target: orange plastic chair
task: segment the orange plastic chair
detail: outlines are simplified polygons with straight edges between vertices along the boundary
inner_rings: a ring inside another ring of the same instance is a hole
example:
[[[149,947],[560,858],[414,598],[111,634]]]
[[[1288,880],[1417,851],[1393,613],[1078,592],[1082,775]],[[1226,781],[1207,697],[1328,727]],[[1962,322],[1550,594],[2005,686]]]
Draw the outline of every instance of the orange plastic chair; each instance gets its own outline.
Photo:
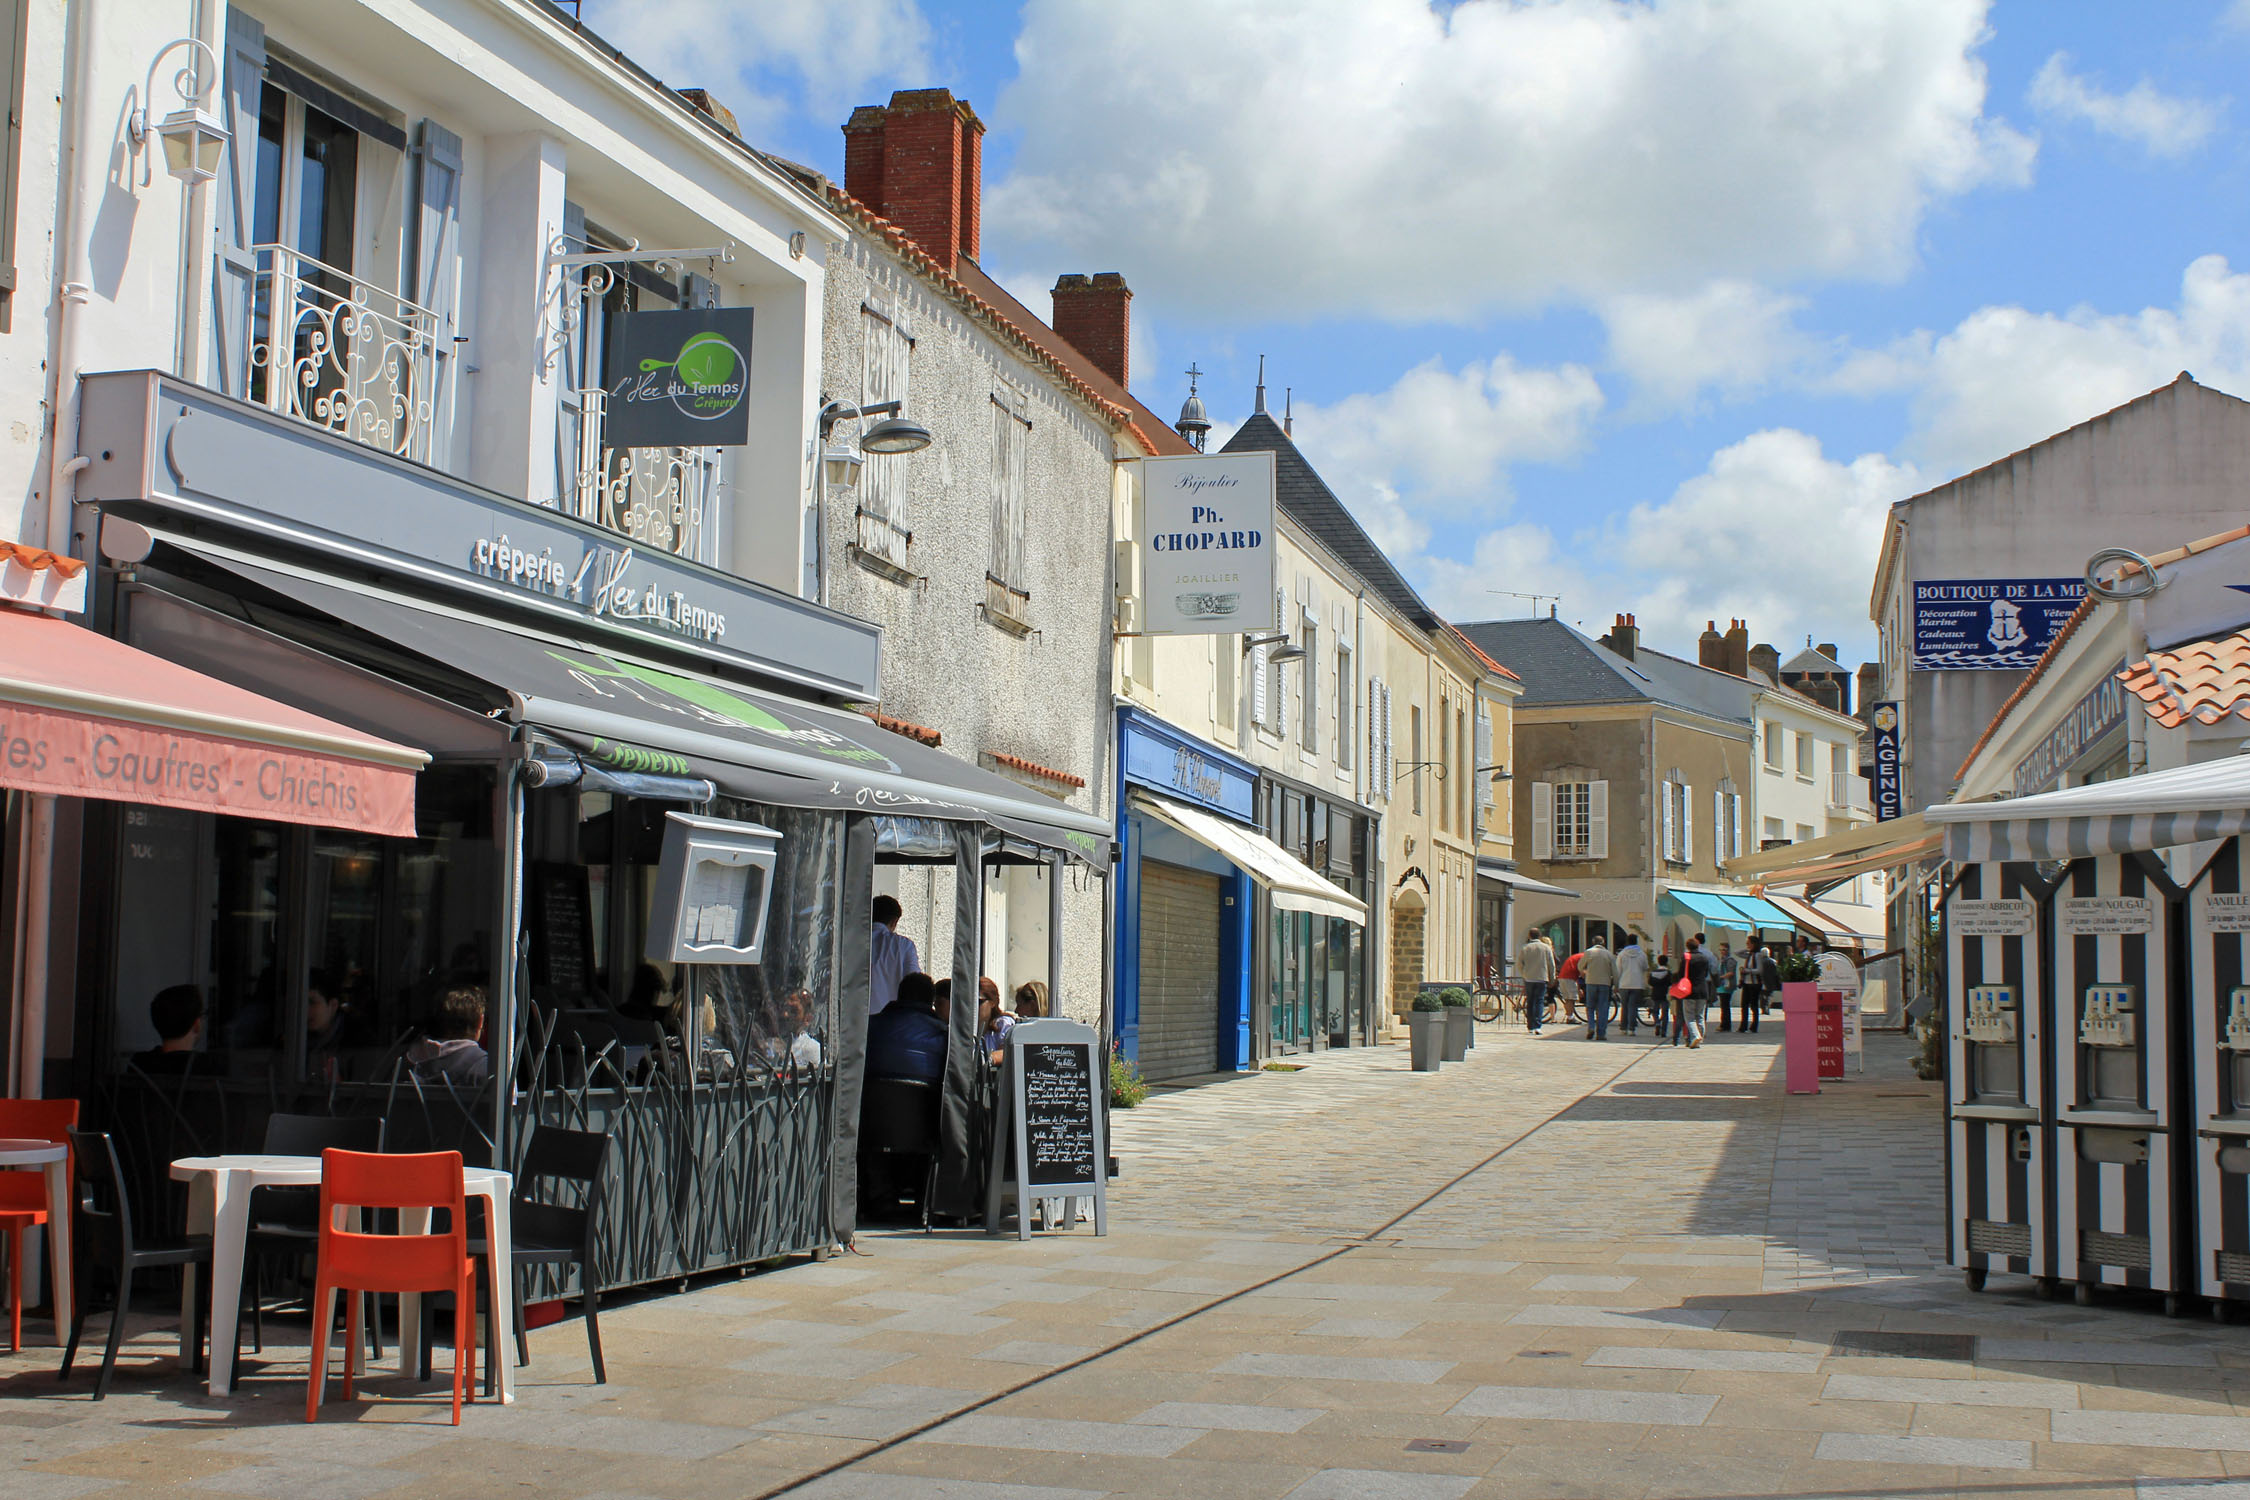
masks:
[[[315,1421],[325,1382],[336,1295],[347,1292],[346,1362],[342,1389],[347,1400],[353,1393],[352,1361],[360,1336],[361,1292],[401,1294],[451,1292],[455,1300],[455,1351],[452,1420],[458,1426],[465,1387],[473,1403],[477,1266],[469,1253],[462,1158],[458,1151],[397,1155],[352,1152],[333,1148],[323,1151],[312,1351],[307,1397],[307,1422]],[[448,1227],[440,1232],[417,1234],[368,1233],[339,1227],[340,1212],[347,1210],[446,1210]]]
[[[36,1170],[0,1170],[0,1231],[8,1235],[10,1329],[9,1351],[20,1351],[23,1301],[23,1231],[49,1222],[45,1174]],[[44,1140],[69,1147],[69,1132],[79,1124],[79,1101],[67,1099],[0,1099],[0,1138]],[[66,1163],[71,1196],[76,1195],[75,1159]]]

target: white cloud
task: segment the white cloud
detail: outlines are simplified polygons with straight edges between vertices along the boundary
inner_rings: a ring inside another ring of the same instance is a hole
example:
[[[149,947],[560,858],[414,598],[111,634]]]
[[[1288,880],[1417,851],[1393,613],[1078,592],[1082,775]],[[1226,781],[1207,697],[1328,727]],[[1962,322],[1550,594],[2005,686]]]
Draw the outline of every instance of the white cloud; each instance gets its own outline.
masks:
[[[920,78],[928,64],[930,27],[914,0],[712,0],[599,0],[586,6],[588,22],[671,87],[705,86],[736,114],[747,135],[767,128],[782,111],[799,106],[841,125],[844,108],[881,99],[862,96],[879,81]]]
[[[1894,276],[1912,264],[1916,228],[1932,200],[2028,177],[2032,143],[1985,112],[1985,0],[1860,0],[1846,7],[1791,0],[1468,1],[1440,9],[1423,0],[1144,0],[1030,0],[1016,49],[1020,75],[999,103],[998,118],[1023,132],[1013,174],[987,192],[987,231],[1074,265],[1094,258],[1131,267],[1136,284],[1181,308],[1248,317],[1363,312],[1418,318],[1647,291],[1680,293],[1720,277]]]
[[[1384,392],[1352,395],[1327,407],[1299,402],[1294,436],[1338,494],[1356,507],[1366,498],[1412,490],[1419,504],[1438,510],[1505,501],[1507,466],[1521,462],[1557,462],[1581,453],[1605,400],[1595,377],[1582,366],[1524,367],[1505,353],[1449,371],[1436,358],[1413,368]]]
[[[2027,98],[2037,111],[2058,120],[2086,124],[2099,133],[2142,146],[2153,155],[2170,158],[2185,155],[2203,144],[2216,130],[2223,106],[2205,100],[2164,94],[2144,77],[2125,93],[2110,92],[2071,70],[2068,55],[2058,52],[2050,56],[2032,82]]]
[[[1634,612],[1649,645],[1693,659],[1696,639],[1709,619],[1747,618],[1754,638],[1786,647],[1810,635],[1824,642],[1865,642],[1870,632],[1865,610],[1883,521],[1889,505],[1923,486],[1918,470],[1872,453],[1843,462],[1826,456],[1817,438],[1792,428],[1761,430],[1715,453],[1706,470],[1681,484],[1670,497],[1567,536],[1533,522],[1488,531],[1475,542],[1469,562],[1426,558],[1413,573],[1430,584],[1432,606],[1459,619],[1522,616],[1526,601],[1497,597],[1494,590],[1561,594],[1560,616],[1588,623],[1597,635],[1615,613]]]
[[[1980,308],[1943,335],[1916,334],[1883,351],[1848,360],[1838,378],[1846,389],[1912,391],[1912,427],[1900,450],[1940,477],[1978,467],[2135,398],[2187,371],[2204,384],[2250,396],[2250,274],[2232,272],[2224,256],[2206,255],[2186,267],[2177,305],[2112,315],[2081,307],[2058,315],[2005,305]]]
[[[1740,280],[1717,280],[1684,297],[1632,292],[1604,300],[1599,309],[1607,328],[1609,361],[1635,383],[1638,404],[1660,408],[1687,406],[1708,386],[1731,398],[1753,395],[1777,374],[1810,358],[1815,345],[1794,326],[1795,315],[1806,305],[1802,298],[1778,294]]]

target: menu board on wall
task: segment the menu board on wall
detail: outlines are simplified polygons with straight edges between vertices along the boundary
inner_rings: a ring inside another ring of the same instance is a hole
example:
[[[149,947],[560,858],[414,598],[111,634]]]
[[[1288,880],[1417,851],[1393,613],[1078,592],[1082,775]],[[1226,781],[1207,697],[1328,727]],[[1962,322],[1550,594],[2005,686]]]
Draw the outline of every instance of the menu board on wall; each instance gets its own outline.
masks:
[[[588,872],[584,866],[555,863],[535,864],[532,876],[533,929],[529,957],[533,985],[559,1001],[584,999],[591,992],[593,975],[591,907]]]
[[[1950,901],[1946,908],[1946,921],[1951,932],[1958,937],[1994,937],[2027,936],[2033,932],[2034,914],[2031,902],[2022,898],[1980,899],[1962,899]]]

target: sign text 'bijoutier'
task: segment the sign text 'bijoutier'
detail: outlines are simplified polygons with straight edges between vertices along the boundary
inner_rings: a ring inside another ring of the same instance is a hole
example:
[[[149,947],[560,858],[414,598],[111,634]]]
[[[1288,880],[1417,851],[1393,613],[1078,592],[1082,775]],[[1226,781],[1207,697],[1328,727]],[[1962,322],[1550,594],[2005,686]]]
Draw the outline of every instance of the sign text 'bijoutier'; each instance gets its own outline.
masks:
[[[1267,451],[1229,454],[1152,457],[1141,461],[1143,526],[1147,544],[1141,635],[1229,634],[1273,628],[1275,456]]]
[[[473,572],[531,591],[577,603],[594,615],[649,624],[700,640],[717,641],[726,635],[726,614],[690,601],[683,592],[638,583],[628,575],[635,556],[632,548],[588,544],[574,564],[557,557],[550,547],[534,552],[513,545],[505,532],[496,537],[477,539],[471,547],[470,565]]]

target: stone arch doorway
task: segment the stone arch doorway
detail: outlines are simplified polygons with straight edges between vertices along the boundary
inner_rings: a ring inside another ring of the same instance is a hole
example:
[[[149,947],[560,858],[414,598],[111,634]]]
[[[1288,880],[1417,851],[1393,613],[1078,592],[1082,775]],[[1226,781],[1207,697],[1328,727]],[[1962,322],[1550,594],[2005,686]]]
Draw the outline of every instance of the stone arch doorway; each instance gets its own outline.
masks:
[[[1424,977],[1426,952],[1427,897],[1418,885],[1403,884],[1394,894],[1391,903],[1390,938],[1390,1006],[1393,1017],[1401,1017],[1410,1011]]]

